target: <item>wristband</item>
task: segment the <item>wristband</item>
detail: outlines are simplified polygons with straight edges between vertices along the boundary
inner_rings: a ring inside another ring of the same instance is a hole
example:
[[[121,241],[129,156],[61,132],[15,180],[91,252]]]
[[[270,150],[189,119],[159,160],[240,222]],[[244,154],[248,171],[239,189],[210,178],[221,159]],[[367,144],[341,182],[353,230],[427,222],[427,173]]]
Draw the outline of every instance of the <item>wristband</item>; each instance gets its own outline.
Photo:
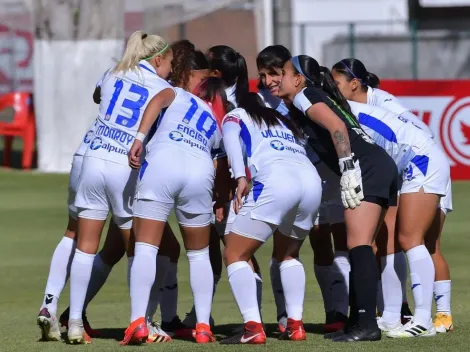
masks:
[[[346,171],[350,171],[355,169],[354,161],[352,156],[348,157],[342,158],[339,159],[339,164],[340,172],[342,173]]]
[[[146,135],[145,134],[141,132],[137,132],[136,137],[135,135],[135,139],[141,141],[143,143],[146,137]]]

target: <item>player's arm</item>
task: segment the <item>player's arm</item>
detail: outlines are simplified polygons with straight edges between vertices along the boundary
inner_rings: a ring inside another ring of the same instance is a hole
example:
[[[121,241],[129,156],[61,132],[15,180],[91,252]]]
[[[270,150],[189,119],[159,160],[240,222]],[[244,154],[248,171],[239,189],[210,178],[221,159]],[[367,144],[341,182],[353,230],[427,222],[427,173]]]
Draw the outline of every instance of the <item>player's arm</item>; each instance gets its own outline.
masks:
[[[140,124],[138,129],[138,133],[147,134],[152,126],[153,125],[163,109],[169,106],[174,100],[176,96],[175,91],[171,88],[166,88],[153,97],[147,106],[145,110]]]
[[[321,97],[313,89],[306,88],[302,92],[298,93],[294,100],[294,105],[303,112],[304,112],[307,117],[329,131],[339,159],[351,156],[351,150],[348,132],[345,123],[323,102]]]
[[[243,155],[242,148],[240,144],[240,135],[241,129],[238,118],[230,115],[225,117],[222,123],[223,142],[228,158],[228,160],[231,166],[235,179],[242,177],[246,177],[244,160]]]
[[[150,129],[163,109],[169,106],[174,101],[176,94],[172,88],[168,88],[163,90],[153,97],[147,106],[145,110],[140,124],[132,146],[128,154],[129,164],[132,168],[140,168],[140,157],[143,151],[143,143]]]

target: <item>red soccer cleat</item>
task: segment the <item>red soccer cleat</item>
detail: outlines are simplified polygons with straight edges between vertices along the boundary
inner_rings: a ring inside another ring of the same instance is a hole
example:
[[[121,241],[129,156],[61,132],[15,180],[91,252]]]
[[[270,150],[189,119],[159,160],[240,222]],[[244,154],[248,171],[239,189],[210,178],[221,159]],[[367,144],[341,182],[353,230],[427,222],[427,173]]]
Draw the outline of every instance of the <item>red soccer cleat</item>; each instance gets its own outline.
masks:
[[[294,320],[290,318],[288,318],[286,331],[279,337],[279,341],[280,340],[303,341],[306,340],[306,333],[303,324],[304,323],[300,320]]]
[[[131,323],[127,329],[126,328],[124,339],[120,343],[120,345],[139,345],[144,343],[147,341],[149,333],[146,322],[144,316]]]
[[[202,323],[198,323],[197,325],[196,323],[196,328],[194,334],[195,341],[199,344],[215,342],[215,338],[212,333],[209,325]]]

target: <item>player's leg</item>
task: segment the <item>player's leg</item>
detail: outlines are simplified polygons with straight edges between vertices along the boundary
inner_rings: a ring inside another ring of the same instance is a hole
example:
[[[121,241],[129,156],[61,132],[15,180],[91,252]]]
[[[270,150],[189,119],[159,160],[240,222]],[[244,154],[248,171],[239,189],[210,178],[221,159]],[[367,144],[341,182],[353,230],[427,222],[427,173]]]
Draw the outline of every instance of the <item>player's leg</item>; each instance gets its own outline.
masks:
[[[437,332],[442,333],[453,331],[454,327],[451,312],[451,282],[449,266],[441,251],[440,244],[441,236],[446,216],[446,210],[442,208],[438,208],[432,224],[425,237],[425,244],[431,255],[435,269],[434,294],[434,298],[436,305],[436,314],[434,324]]]
[[[270,272],[271,286],[274,297],[276,308],[276,320],[278,323],[278,330],[282,333],[284,332],[287,324],[287,314],[285,306],[285,301],[281,278],[280,269],[280,265],[279,261],[275,258],[276,248],[276,244],[273,240],[273,249],[270,264]],[[274,236],[276,236],[277,230],[276,230]]]
[[[324,222],[324,218],[321,216],[322,206],[319,211],[320,220],[317,216],[317,222],[310,232],[309,236],[310,242],[314,255],[314,272],[322,294],[326,320],[325,325],[333,322],[335,317],[334,305],[332,293],[332,266],[334,258],[333,249],[331,239],[331,230],[329,224]]]
[[[83,160],[83,156],[74,156],[69,177],[68,194],[68,206],[69,212],[68,223],[64,235],[54,251],[51,261],[43,300],[37,320],[37,323],[41,330],[41,339],[45,341],[60,341],[60,332],[57,317],[57,307],[59,298],[69,277],[71,264],[75,251],[76,243],[77,210],[74,204],[79,178]]]
[[[350,314],[348,322],[348,326],[344,334],[333,339],[336,342],[365,341],[371,341],[380,340],[381,334],[376,322],[376,307],[377,285],[379,274],[374,253],[371,245],[378,230],[382,222],[384,213],[384,205],[389,200],[373,197],[368,197],[361,203],[360,207],[353,209],[346,209],[345,214],[345,221],[347,233],[347,242],[351,267],[350,278]]]
[[[211,221],[211,213],[201,214],[192,214],[177,208],[176,214],[181,227],[189,264],[190,283],[193,295],[196,318],[196,331],[195,338],[197,343],[206,343],[215,341],[210,329],[210,319],[214,284],[213,279],[213,273],[209,255],[209,248]]]

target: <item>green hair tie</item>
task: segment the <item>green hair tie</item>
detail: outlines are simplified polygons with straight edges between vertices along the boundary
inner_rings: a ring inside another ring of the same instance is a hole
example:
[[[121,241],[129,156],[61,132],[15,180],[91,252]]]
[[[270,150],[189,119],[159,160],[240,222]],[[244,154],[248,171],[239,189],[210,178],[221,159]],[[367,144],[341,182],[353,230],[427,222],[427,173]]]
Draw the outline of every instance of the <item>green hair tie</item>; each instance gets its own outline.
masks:
[[[163,53],[168,49],[169,45],[168,43],[167,43],[162,50],[161,50],[155,54],[149,57],[143,59],[145,60],[149,60],[154,58],[159,55]]]

